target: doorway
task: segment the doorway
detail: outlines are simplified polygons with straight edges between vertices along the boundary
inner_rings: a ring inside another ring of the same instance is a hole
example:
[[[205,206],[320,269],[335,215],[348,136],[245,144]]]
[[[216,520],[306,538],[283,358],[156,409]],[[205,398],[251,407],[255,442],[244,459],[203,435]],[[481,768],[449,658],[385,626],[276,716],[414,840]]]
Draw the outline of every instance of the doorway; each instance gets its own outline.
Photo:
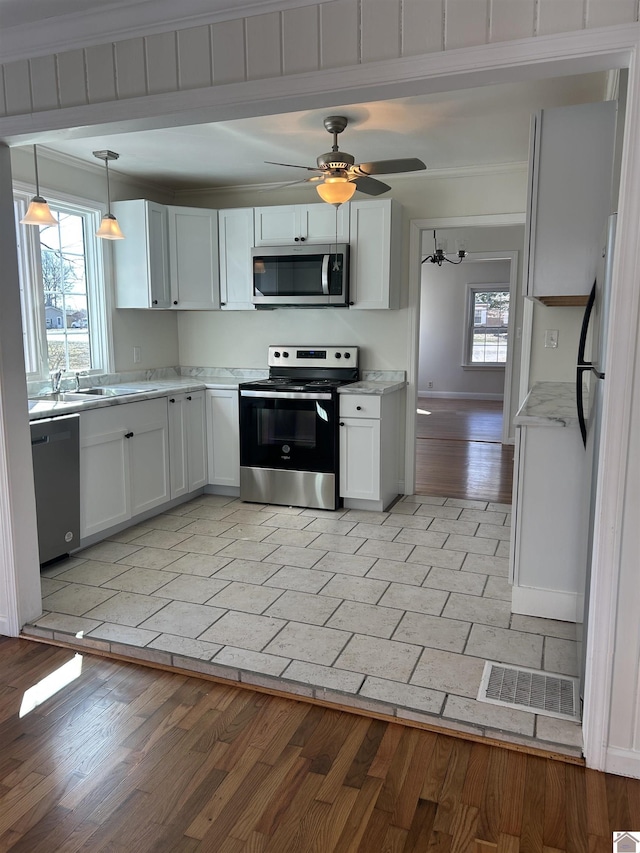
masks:
[[[514,334],[515,318],[521,314],[518,280],[518,258],[523,239],[523,229],[518,226],[505,227],[424,229],[422,233],[419,326],[419,352],[416,387],[417,393],[415,436],[415,493],[471,500],[487,500],[510,505],[513,467],[512,384],[514,349],[519,363],[521,334]],[[433,264],[428,261],[437,237],[453,263]],[[468,250],[465,259],[459,264],[451,246]]]

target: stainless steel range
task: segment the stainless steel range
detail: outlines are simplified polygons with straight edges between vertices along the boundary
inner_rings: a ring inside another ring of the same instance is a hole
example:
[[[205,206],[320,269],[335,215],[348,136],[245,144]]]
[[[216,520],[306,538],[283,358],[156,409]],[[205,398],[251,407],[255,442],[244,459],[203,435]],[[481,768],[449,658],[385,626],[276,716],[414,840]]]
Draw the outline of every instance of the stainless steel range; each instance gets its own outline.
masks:
[[[280,345],[268,347],[269,379],[240,384],[240,498],[245,501],[333,509],[339,505],[338,486],[339,459],[338,418],[338,386],[359,380],[358,347]]]

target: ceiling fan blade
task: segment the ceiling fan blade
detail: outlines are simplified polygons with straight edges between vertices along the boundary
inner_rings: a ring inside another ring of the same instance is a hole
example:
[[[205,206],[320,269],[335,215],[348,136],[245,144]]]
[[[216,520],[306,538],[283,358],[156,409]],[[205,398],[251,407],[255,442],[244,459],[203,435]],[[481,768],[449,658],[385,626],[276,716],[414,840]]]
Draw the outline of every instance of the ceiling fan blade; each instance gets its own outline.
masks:
[[[387,174],[392,174],[404,172],[424,170],[426,166],[422,161],[416,158],[407,158],[378,161],[358,164],[355,168],[358,174],[370,175]]]
[[[266,164],[284,166],[292,168],[297,168],[306,170],[311,171],[318,172],[322,171],[316,167],[312,167],[302,166],[294,164],[283,163],[279,163],[271,161],[264,161]]]
[[[284,188],[309,182],[310,183],[316,183],[322,180],[322,178],[319,174],[318,176],[312,176],[308,178],[296,180],[297,181],[284,182],[269,186],[263,189],[258,190],[258,192],[269,192],[273,190],[278,190]]]
[[[350,181],[355,184],[357,189],[358,190],[366,194],[374,196],[379,195],[391,189],[390,186],[374,178],[366,176],[357,176]]]

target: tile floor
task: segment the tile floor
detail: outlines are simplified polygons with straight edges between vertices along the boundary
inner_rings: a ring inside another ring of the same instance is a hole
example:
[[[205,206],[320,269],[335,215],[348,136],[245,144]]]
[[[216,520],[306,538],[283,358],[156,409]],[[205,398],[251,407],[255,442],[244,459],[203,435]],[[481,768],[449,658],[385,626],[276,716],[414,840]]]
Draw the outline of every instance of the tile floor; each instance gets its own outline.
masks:
[[[575,625],[511,614],[508,572],[510,505],[422,496],[405,496],[389,512],[329,511],[247,504],[230,497],[204,495],[115,535],[42,571],[43,617],[23,629],[23,634],[57,639],[308,696],[518,742],[534,742],[574,754],[580,754],[581,726],[572,722],[476,701],[485,659],[576,675]]]

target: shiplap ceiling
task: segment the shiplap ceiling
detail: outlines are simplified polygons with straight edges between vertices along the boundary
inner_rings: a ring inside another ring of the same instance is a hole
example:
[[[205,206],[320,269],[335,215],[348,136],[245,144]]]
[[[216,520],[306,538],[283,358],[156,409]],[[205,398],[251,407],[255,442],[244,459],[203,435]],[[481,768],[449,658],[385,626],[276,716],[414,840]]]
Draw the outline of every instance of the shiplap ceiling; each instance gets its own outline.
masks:
[[[266,160],[313,166],[318,155],[331,149],[331,138],[322,125],[327,114],[347,115],[350,124],[338,141],[341,149],[354,155],[357,162],[404,157],[419,157],[431,171],[521,163],[527,159],[530,114],[538,108],[603,99],[606,89],[606,74],[589,75],[499,85],[419,97],[337,106],[333,108],[171,128],[122,133],[115,132],[74,139],[59,138],[43,146],[101,168],[91,151],[108,148],[121,154],[111,170],[158,184],[171,190],[241,186],[293,181],[308,176],[299,170],[265,164]],[[27,37],[45,24],[58,29],[68,20],[70,35],[90,25],[93,42],[110,36],[100,26],[116,28],[135,15],[139,24],[177,14],[174,0],[0,0],[0,25],[3,41]],[[202,14],[222,18],[305,5],[317,0],[182,0],[179,11],[182,18]]]
[[[433,170],[521,163],[528,157],[530,113],[538,108],[600,100],[605,95],[606,75],[600,73],[522,83],[506,84],[419,97],[340,106],[334,108],[137,132],[102,134],[98,136],[47,142],[45,147],[99,166],[91,151],[108,148],[119,153],[120,159],[111,166],[114,171],[147,180],[172,190],[253,185],[292,181],[308,177],[300,170],[266,164],[265,161],[314,166],[318,155],[331,149],[332,138],[323,127],[323,118],[329,114],[347,115],[350,124],[338,140],[341,149],[354,155],[357,162],[404,157],[419,157]]]

